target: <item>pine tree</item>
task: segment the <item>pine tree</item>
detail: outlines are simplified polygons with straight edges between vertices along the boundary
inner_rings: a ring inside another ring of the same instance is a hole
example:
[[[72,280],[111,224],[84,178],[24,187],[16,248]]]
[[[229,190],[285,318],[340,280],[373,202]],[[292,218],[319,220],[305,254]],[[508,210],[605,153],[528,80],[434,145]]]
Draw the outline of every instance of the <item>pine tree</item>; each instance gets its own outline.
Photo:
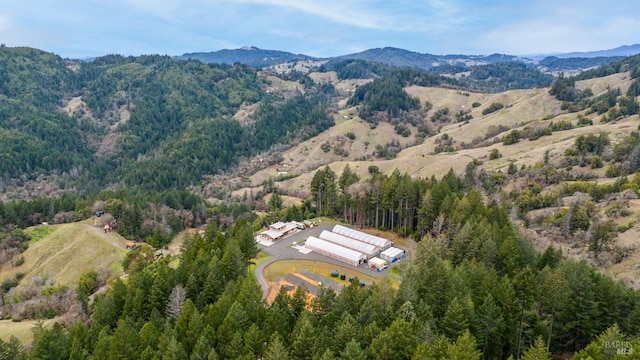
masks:
[[[288,360],[292,359],[279,334],[274,333],[269,340],[263,359],[264,360]]]
[[[351,341],[355,339],[360,332],[357,324],[354,318],[348,312],[343,313],[340,321],[335,329],[335,333],[333,337],[332,347],[335,352],[338,353],[342,352],[347,344]]]
[[[479,360],[481,356],[481,352],[477,348],[477,344],[475,339],[467,329],[463,334],[462,334],[456,339],[455,343],[449,345],[447,349],[447,359],[452,360]]]
[[[253,354],[255,357],[259,358],[265,350],[263,345],[266,341],[266,337],[256,324],[252,324],[244,334],[244,341],[245,347],[244,352],[249,354]]]
[[[535,299],[537,294],[537,289],[535,279],[531,268],[527,266],[515,275],[513,282],[516,297],[520,304],[520,316],[517,345],[516,357],[520,358],[523,328],[524,325],[525,311]]]
[[[465,311],[464,307],[460,303],[456,297],[451,301],[442,321],[442,330],[445,335],[450,339],[454,339],[458,337],[463,334],[465,330],[468,330],[469,326],[468,320],[468,315]]]
[[[290,348],[291,357],[295,359],[305,360],[311,360],[314,355],[314,344],[317,337],[313,322],[313,317],[310,312],[305,312],[297,322],[291,335],[292,341]]]
[[[205,335],[200,335],[197,339],[190,356],[190,360],[205,360],[208,358],[208,354],[212,351],[213,348],[211,343]]]
[[[527,351],[525,351],[521,359],[524,360],[552,360],[541,337],[538,337],[534,343]]]
[[[479,337],[482,343],[482,351],[483,355],[489,357],[498,355],[499,351],[499,346],[502,342],[502,335],[504,331],[504,318],[501,310],[496,303],[491,293],[487,294],[482,303],[478,308],[478,316],[480,333]]]
[[[298,319],[299,317],[305,309],[307,305],[307,298],[308,294],[306,289],[304,285],[297,287],[295,291],[289,300],[289,307],[294,317]]]
[[[397,319],[392,323],[390,327],[382,331],[373,341],[369,349],[369,357],[376,359],[411,359],[415,350],[418,345],[418,340],[411,328],[410,324],[401,319]]]
[[[138,347],[138,333],[125,321],[121,319],[118,321],[118,325],[111,337],[111,340],[109,344],[109,353],[108,357],[111,359],[120,359],[137,358],[138,356],[136,351]]]
[[[367,358],[365,351],[361,347],[359,343],[355,339],[351,339],[346,345],[343,350],[340,354],[340,360],[366,360]]]

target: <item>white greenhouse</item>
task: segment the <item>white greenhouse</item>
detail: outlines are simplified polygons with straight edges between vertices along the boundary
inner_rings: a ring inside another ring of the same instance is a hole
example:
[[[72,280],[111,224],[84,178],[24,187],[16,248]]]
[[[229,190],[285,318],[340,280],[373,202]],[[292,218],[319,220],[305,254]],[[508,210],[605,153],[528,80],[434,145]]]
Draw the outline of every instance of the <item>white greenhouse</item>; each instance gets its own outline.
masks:
[[[385,250],[391,247],[392,245],[391,241],[377,236],[372,235],[359,231],[340,225],[335,225],[332,232],[352,238],[378,247]]]
[[[380,248],[365,242],[360,241],[349,237],[325,230],[320,234],[319,238],[357,251],[365,254],[368,259],[374,257],[378,256],[380,252]]]
[[[344,262],[353,266],[357,266],[363,263],[367,260],[366,255],[360,252],[338,245],[334,243],[311,236],[305,241],[305,247],[308,249],[325,256]]]
[[[380,258],[381,258],[388,261],[392,263],[397,261],[403,258],[405,258],[405,251],[402,249],[394,247],[390,247],[390,248],[384,251],[380,254]]]

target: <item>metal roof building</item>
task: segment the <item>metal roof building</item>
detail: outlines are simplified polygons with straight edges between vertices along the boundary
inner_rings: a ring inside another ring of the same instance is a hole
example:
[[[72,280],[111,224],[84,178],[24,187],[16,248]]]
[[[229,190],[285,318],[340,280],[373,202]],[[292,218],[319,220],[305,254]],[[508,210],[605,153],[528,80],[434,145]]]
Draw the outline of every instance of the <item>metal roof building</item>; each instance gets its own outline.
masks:
[[[355,266],[357,266],[365,262],[368,258],[363,253],[336,244],[329,241],[310,236],[305,243],[306,248],[323,255],[346,263]]]
[[[370,267],[375,269],[380,272],[381,271],[388,267],[388,261],[377,257],[375,257],[368,260],[369,267]]]
[[[339,245],[355,250],[362,253],[366,255],[368,259],[374,257],[378,256],[380,252],[380,248],[365,242],[361,241],[339,234],[324,230],[319,236],[320,239],[326,240]]]
[[[363,232],[359,231],[340,225],[335,225],[332,232],[352,238],[360,241],[365,242],[378,247],[385,250],[391,247],[392,245],[391,241],[377,236],[367,234]]]
[[[384,251],[380,254],[380,258],[381,258],[390,262],[394,262],[405,257],[405,251],[402,249],[394,247],[390,247],[390,248]]]

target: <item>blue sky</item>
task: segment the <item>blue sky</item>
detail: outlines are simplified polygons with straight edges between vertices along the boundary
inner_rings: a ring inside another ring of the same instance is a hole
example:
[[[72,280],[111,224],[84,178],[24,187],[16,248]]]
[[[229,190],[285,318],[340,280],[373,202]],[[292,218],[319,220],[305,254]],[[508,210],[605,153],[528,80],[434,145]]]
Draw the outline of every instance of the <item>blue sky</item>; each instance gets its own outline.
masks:
[[[10,46],[29,46],[53,52],[64,57],[88,57],[114,53],[127,55],[150,54],[178,55],[186,52],[209,51],[238,48],[246,45],[318,56],[333,56],[362,51],[371,48],[391,46],[424,53],[441,54],[480,54],[503,53],[515,55],[598,50],[640,43],[640,2],[636,0],[619,0],[613,3],[602,0],[396,0],[227,0],[12,0],[3,2],[0,12],[0,42]]]

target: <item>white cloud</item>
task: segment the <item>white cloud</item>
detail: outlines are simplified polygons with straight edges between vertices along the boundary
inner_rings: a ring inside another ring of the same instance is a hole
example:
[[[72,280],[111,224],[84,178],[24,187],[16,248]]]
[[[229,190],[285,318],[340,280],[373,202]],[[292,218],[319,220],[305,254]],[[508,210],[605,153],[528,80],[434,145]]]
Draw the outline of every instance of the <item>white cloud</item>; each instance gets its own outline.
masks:
[[[378,30],[419,32],[436,30],[446,25],[449,26],[454,24],[460,19],[453,15],[459,13],[458,9],[450,2],[439,0],[432,0],[419,3],[412,1],[398,1],[394,2],[382,1],[329,1],[301,0],[238,0],[243,3],[269,6],[292,9],[337,23],[364,29]]]

